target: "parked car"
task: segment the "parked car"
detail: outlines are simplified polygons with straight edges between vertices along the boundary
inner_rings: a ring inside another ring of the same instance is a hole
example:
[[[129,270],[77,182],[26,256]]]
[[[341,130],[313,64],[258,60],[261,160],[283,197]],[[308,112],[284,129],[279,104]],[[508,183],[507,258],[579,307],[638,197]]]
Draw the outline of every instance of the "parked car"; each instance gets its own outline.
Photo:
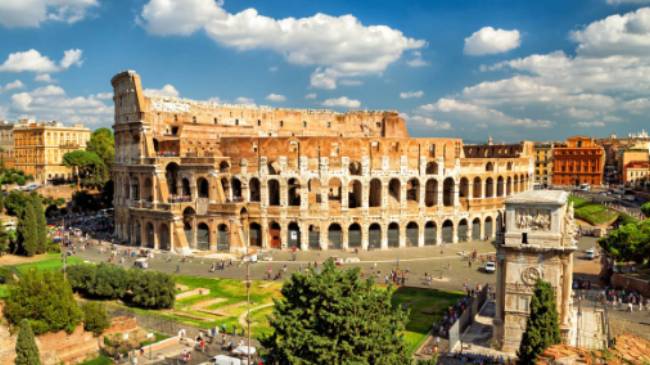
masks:
[[[137,258],[134,262],[134,267],[143,269],[147,269],[149,267],[148,263],[147,258]]]
[[[483,269],[483,271],[487,273],[494,273],[496,270],[496,263],[492,261],[488,261],[484,264]]]
[[[598,255],[597,251],[593,248],[592,248],[585,251],[585,255],[587,259],[592,260],[598,257]]]

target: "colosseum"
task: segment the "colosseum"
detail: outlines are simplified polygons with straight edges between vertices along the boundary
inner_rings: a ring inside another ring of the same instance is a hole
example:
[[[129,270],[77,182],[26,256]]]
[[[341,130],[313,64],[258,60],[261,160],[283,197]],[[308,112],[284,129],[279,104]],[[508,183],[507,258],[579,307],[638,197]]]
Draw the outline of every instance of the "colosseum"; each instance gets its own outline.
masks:
[[[395,111],[354,111],[342,113],[326,110],[285,109],[259,106],[219,104],[166,97],[145,96],[138,73],[127,71],[113,77],[115,116],[116,157],[112,173],[115,184],[115,235],[122,241],[132,245],[177,251],[241,252],[247,245],[254,249],[387,249],[393,247],[424,246],[494,238],[500,224],[506,196],[532,188],[533,146],[530,142],[508,145],[464,145],[460,138],[413,138],[408,135],[405,121]]]

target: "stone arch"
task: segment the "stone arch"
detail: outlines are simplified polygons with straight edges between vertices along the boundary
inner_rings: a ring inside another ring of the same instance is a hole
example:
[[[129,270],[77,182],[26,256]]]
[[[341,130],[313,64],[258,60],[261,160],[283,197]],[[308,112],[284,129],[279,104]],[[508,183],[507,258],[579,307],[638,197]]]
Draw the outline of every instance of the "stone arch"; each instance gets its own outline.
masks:
[[[444,180],[443,185],[443,202],[444,206],[454,206],[455,184],[454,179],[450,177],[449,177]]]
[[[165,171],[166,171],[165,175],[169,196],[173,196],[178,194],[177,187],[177,182],[179,169],[179,165],[174,162],[172,162],[166,165]]]
[[[407,224],[406,229],[406,246],[411,247],[416,247],[418,246],[419,238],[419,226],[416,222],[412,221]]]
[[[498,197],[502,197],[504,194],[504,180],[502,176],[498,176],[497,181],[497,195]]]
[[[249,198],[251,202],[260,202],[261,200],[261,195],[260,182],[258,178],[254,177],[250,179],[249,184]]]
[[[462,177],[460,180],[459,187],[459,197],[462,198],[469,198],[469,181],[466,177]]]
[[[525,179],[524,175],[522,173],[520,176],[519,182],[520,180],[520,186],[519,190],[520,192],[524,192],[526,190]]]
[[[229,229],[227,225],[225,224],[219,224],[218,226],[217,233],[218,231],[217,240],[217,250],[219,251],[223,251],[228,252],[230,249],[230,242]]]
[[[424,232],[424,245],[435,245],[437,242],[437,226],[435,222],[433,221],[429,221],[425,223]]]
[[[146,225],[146,247],[150,248],[154,248],[155,246],[155,231],[153,223],[149,222]]]
[[[400,241],[400,227],[398,223],[396,222],[392,222],[388,225],[387,230],[387,236],[388,246],[394,248],[395,248],[399,247]]]
[[[412,201],[418,203],[420,198],[420,184],[419,179],[418,179],[414,177],[410,179],[409,179],[407,183],[406,190],[406,198],[407,202]]]
[[[357,208],[362,206],[363,193],[361,181],[355,179],[355,180],[350,181],[348,189],[348,208]]]
[[[506,196],[510,196],[512,193],[512,179],[509,175],[506,180]]]
[[[159,242],[159,249],[169,251],[171,250],[171,242],[170,237],[169,226],[165,223],[161,223],[159,227],[159,232],[158,236]]]
[[[382,232],[381,227],[379,223],[373,223],[369,226],[368,231],[368,249],[377,249],[381,248]]]
[[[395,203],[399,204],[401,199],[400,200],[401,190],[401,185],[400,180],[396,178],[392,178],[389,182],[388,189],[389,205]]]
[[[472,240],[481,240],[480,232],[481,228],[481,222],[480,218],[477,217],[473,219],[472,224],[472,234],[471,236]]]
[[[279,206],[280,204],[280,184],[278,180],[274,179],[269,179],[268,182],[268,205],[271,206]]]
[[[341,226],[337,223],[331,223],[328,228],[328,248],[339,249],[343,248],[342,247],[343,235]]]
[[[296,222],[290,222],[287,227],[287,244],[289,248],[301,248],[301,232],[299,224]]]
[[[197,181],[198,196],[201,198],[208,198],[209,196],[209,184],[206,178],[200,177]]]
[[[453,243],[453,222],[449,219],[448,219],[443,222],[442,227],[442,239],[443,243]]]
[[[437,163],[433,161],[429,161],[426,166],[426,171],[425,171],[427,175],[437,175],[439,170],[438,168],[438,164]]]
[[[185,176],[182,180],[182,196],[185,197],[190,197],[191,195],[191,187],[189,179],[186,177]]]
[[[485,196],[486,198],[490,198],[494,197],[494,186],[493,179],[492,177],[488,177],[485,181]]]
[[[370,182],[369,194],[368,198],[370,207],[380,207],[382,204],[382,185],[381,180],[377,178],[373,178]]]
[[[321,187],[320,180],[317,178],[313,178],[308,181],[308,201],[310,205],[315,204],[320,204],[321,202]]]
[[[425,187],[425,204],[428,208],[434,206],[438,204],[438,183],[436,179],[427,179]]]
[[[481,178],[477,176],[473,180],[473,198],[481,198],[482,190],[482,185]]]
[[[494,228],[493,220],[491,216],[489,216],[485,218],[484,223],[484,235],[483,239],[488,240],[493,236]]]
[[[469,228],[468,224],[467,219],[463,218],[458,223],[457,229],[458,241],[461,242],[467,241],[469,238]]]
[[[262,247],[262,230],[260,224],[259,224],[255,222],[251,222],[249,225],[249,245],[253,247]]]
[[[281,238],[282,230],[280,224],[275,221],[271,221],[270,223],[269,221],[268,232],[268,237],[269,247],[277,249],[281,248]]]
[[[334,177],[329,180],[328,185],[328,200],[330,205],[334,203],[335,204],[340,204],[342,199],[342,184],[340,178]]]
[[[288,202],[287,202],[289,206],[300,206],[301,202],[300,190],[301,188],[300,181],[296,178],[289,178],[287,185],[287,194]]]
[[[148,177],[144,180],[143,186],[143,190],[142,193],[145,200],[149,202],[153,202],[153,188],[152,179]]]
[[[232,177],[231,180],[231,185],[233,200],[236,201],[242,201],[242,184],[240,179],[236,177]]]
[[[517,175],[515,175],[513,179],[513,189],[515,193],[519,192],[519,179]]]
[[[210,249],[210,231],[208,225],[203,222],[198,224],[196,230],[197,234],[196,241],[196,245],[197,249],[207,251]]]
[[[361,226],[357,223],[353,223],[349,226],[348,231],[348,247],[351,248],[361,248],[362,246],[362,231]]]
[[[310,225],[308,229],[308,245],[310,249],[319,249],[321,248],[320,243],[320,227],[316,225]]]

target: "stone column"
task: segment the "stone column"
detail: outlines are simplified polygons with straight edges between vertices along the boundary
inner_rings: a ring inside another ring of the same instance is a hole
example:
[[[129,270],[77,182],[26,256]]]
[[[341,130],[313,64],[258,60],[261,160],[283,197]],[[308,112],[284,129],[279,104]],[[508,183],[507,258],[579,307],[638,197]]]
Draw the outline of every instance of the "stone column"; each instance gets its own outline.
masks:
[[[400,201],[400,209],[402,210],[406,209],[407,204],[406,197],[406,191],[408,182],[406,183],[402,183],[404,182],[400,181],[400,189],[399,193]]]
[[[406,247],[406,227],[398,223],[398,246],[401,248]]]
[[[146,222],[142,221],[140,221],[140,247],[146,247],[146,246],[148,242],[145,241],[149,238],[147,238],[146,229]]]
[[[572,286],[572,269],[570,261],[570,256],[566,256],[561,258],[562,268],[562,288],[561,317],[560,321],[563,328],[570,328],[570,305]]]
[[[453,205],[454,207],[458,207],[460,203],[460,185],[454,178],[454,186]]]
[[[329,244],[329,240],[327,226],[324,226],[321,222],[320,224],[320,242],[321,250],[326,251],[328,248]]]
[[[152,222],[152,224],[154,228],[154,232],[153,236],[154,242],[154,249],[158,250],[160,247],[159,232],[159,228],[157,224],[154,223],[156,222]]]
[[[382,233],[381,236],[381,244],[380,246],[382,250],[384,250],[388,248],[388,232],[387,225],[383,224],[380,225]]]
[[[368,209],[369,205],[370,183],[362,181],[362,208],[364,209]]]
[[[479,235],[479,240],[485,240],[485,221],[479,218],[480,222]]]
[[[369,238],[368,240],[369,235],[368,230],[370,225],[366,224],[361,224],[361,246],[362,250],[368,250],[369,242]]]
[[[286,180],[282,179],[279,184],[280,190],[280,206],[285,209],[288,205],[288,196],[287,185]],[[230,190],[232,191],[232,187]]]
[[[443,198],[444,194],[444,180],[438,179],[437,190],[437,200],[435,205],[433,206],[443,206],[444,204]]]
[[[264,216],[263,216],[261,224],[261,228],[262,242],[262,246],[265,250],[269,248],[269,240],[268,219]]]
[[[307,224],[303,224],[299,226],[300,228],[300,248],[303,252],[309,249],[309,225]]]
[[[452,243],[458,243],[458,222],[454,222],[452,232]]]
[[[424,241],[425,238],[424,235],[426,221],[421,221],[419,222],[418,223],[418,241],[417,246],[420,247],[424,247],[425,242]]]
[[[443,244],[442,235],[442,227],[439,221],[436,221],[436,245],[440,245]]]
[[[347,250],[349,247],[349,235],[348,231],[349,225],[350,224],[344,223],[341,228],[342,228],[342,248],[343,250]]]
[[[301,184],[299,191],[300,191],[300,210],[308,210],[309,204],[309,194],[307,186],[307,184]]]
[[[349,205],[348,183],[345,183],[342,179],[341,184],[341,209],[345,210],[348,209]]]
[[[419,189],[419,194],[418,205],[420,209],[424,209],[425,207],[425,203],[426,185],[426,178],[424,182],[420,182]]]

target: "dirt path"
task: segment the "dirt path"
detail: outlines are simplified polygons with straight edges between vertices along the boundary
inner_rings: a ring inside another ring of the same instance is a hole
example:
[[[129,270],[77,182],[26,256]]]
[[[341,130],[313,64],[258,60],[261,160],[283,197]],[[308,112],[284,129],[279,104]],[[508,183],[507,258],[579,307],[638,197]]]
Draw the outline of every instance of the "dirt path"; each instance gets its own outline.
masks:
[[[37,255],[32,257],[19,256],[15,255],[5,255],[0,257],[0,266],[6,266],[41,261],[47,259],[48,255],[46,254]]]
[[[238,321],[238,322],[242,328],[246,328],[247,327],[246,318],[247,312],[245,311],[239,316]],[[274,306],[274,303],[267,303],[250,309],[251,314],[255,311]]]

